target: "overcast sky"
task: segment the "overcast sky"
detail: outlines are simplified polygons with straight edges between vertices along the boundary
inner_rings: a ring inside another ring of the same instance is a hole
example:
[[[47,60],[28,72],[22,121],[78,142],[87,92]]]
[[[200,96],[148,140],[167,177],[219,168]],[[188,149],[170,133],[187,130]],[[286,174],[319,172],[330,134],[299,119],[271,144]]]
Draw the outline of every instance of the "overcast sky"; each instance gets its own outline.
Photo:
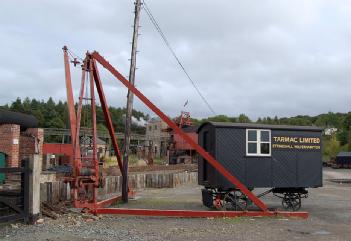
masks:
[[[205,97],[218,114],[234,116],[244,113],[253,119],[262,116],[291,116],[299,114],[314,115],[329,111],[349,112],[351,104],[351,1],[295,0],[238,1],[170,0],[147,0],[148,5],[177,54]],[[16,97],[46,99],[51,96],[56,100],[65,100],[65,89],[62,46],[66,45],[81,57],[87,51],[97,50],[104,56],[124,75],[128,76],[133,17],[133,0],[88,0],[80,1],[62,0],[58,1],[36,0],[0,0],[0,47],[1,51],[0,66],[0,105],[14,101]],[[184,109],[190,111],[194,117],[206,117],[212,115],[165,46],[143,10],[142,13],[137,63],[136,84],[139,89],[167,114],[174,116]],[[125,106],[127,90],[104,70],[100,68],[109,105],[120,107]],[[79,69],[73,69],[73,77],[76,99],[79,82]],[[137,99],[134,108],[152,113]],[[182,108],[187,99],[190,104]]]

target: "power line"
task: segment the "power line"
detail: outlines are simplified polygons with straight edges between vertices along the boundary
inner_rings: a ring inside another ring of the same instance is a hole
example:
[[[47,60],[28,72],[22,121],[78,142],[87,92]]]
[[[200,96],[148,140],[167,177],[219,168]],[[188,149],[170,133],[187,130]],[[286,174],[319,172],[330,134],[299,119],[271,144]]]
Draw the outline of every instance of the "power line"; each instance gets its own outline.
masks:
[[[147,14],[150,20],[160,35],[165,44],[170,51],[173,56],[176,60],[179,65],[193,86],[201,98],[207,106],[211,112],[215,115],[216,115],[215,111],[214,110],[203,95],[197,86],[195,82],[190,76],[183,65],[173,49],[170,44],[160,27],[157,22],[150,10],[150,9],[146,3],[145,0],[143,0],[143,8]]]
[[[72,58],[73,59],[77,58],[78,59],[82,61],[83,61],[83,59],[72,51],[73,50],[67,49],[67,51]]]

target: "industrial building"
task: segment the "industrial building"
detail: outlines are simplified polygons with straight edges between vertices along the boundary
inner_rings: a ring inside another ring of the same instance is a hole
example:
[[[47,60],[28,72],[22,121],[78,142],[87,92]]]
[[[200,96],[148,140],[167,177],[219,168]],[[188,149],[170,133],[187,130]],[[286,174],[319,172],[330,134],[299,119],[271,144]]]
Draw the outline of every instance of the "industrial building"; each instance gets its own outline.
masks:
[[[158,117],[154,117],[149,120],[146,125],[146,149],[149,150],[148,146],[152,152],[154,157],[165,157],[167,154],[167,148],[170,138],[170,134],[166,131],[168,127],[168,125]]]

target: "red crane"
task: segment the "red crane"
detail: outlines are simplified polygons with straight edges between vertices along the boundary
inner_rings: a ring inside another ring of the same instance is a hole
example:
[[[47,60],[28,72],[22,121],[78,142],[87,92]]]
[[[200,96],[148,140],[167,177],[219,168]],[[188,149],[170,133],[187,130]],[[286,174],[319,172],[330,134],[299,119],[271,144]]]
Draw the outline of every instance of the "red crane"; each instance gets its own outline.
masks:
[[[74,206],[77,207],[89,208],[94,214],[111,214],[165,216],[190,217],[223,217],[246,216],[293,216],[307,218],[308,212],[286,212],[273,210],[269,210],[263,202],[214,158],[199,145],[174,122],[169,118],[121,74],[105,59],[97,51],[91,54],[87,53],[83,63],[83,71],[78,111],[77,116],[75,113],[69,67],[68,61],[67,48],[64,47],[67,93],[71,126],[71,133],[73,138],[71,143],[74,147],[74,156],[72,163],[74,169],[73,176],[68,180],[71,184],[74,200]],[[112,123],[102,86],[96,63],[96,60],[104,67],[168,125],[174,132],[178,134],[193,148],[211,165],[229,181],[234,185],[254,203],[259,209],[259,211],[205,211],[183,210],[160,210],[138,209],[102,208],[121,198],[119,196],[106,200],[98,202],[97,197],[97,191],[99,187],[99,179],[98,162],[96,152],[96,116],[94,92],[94,85],[96,87],[103,110],[106,123],[110,134],[117,158],[118,164],[122,174],[124,176],[119,148],[115,137]],[[90,77],[90,94],[92,129],[92,152],[81,152],[79,138],[80,118],[84,93],[84,87],[85,71]]]
[[[112,202],[120,198],[119,196],[103,201],[98,201],[97,191],[103,182],[103,178],[99,173],[99,161],[97,155],[97,136],[96,111],[95,86],[97,91],[102,108],[104,116],[120,170],[123,176],[122,159],[118,143],[114,134],[115,132],[105,96],[99,74],[93,61],[90,54],[87,53],[82,65],[82,73],[77,113],[76,112],[74,103],[69,59],[68,48],[63,46],[66,85],[67,95],[67,102],[69,113],[71,137],[71,142],[73,153],[70,160],[72,168],[72,176],[65,180],[70,183],[74,207],[94,209],[100,207],[108,205]],[[83,100],[90,102],[90,131],[91,135],[86,142],[82,144],[80,132],[82,118]],[[86,86],[90,89],[90,93],[85,93]],[[78,65],[75,59],[73,65]]]

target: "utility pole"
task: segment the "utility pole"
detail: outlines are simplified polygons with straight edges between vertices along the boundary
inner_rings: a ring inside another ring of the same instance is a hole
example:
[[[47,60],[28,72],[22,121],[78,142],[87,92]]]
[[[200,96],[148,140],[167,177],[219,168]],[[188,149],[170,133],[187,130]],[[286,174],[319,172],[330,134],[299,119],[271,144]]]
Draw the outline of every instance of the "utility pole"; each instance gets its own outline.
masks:
[[[122,198],[123,202],[128,202],[128,164],[130,144],[131,128],[132,117],[133,101],[133,93],[128,89],[126,113],[125,131],[124,146],[123,165],[122,194]],[[136,64],[137,42],[138,36],[139,24],[141,5],[141,0],[136,0],[134,4],[135,4],[135,11],[133,35],[131,57],[130,61],[129,82],[134,86],[135,78]]]

